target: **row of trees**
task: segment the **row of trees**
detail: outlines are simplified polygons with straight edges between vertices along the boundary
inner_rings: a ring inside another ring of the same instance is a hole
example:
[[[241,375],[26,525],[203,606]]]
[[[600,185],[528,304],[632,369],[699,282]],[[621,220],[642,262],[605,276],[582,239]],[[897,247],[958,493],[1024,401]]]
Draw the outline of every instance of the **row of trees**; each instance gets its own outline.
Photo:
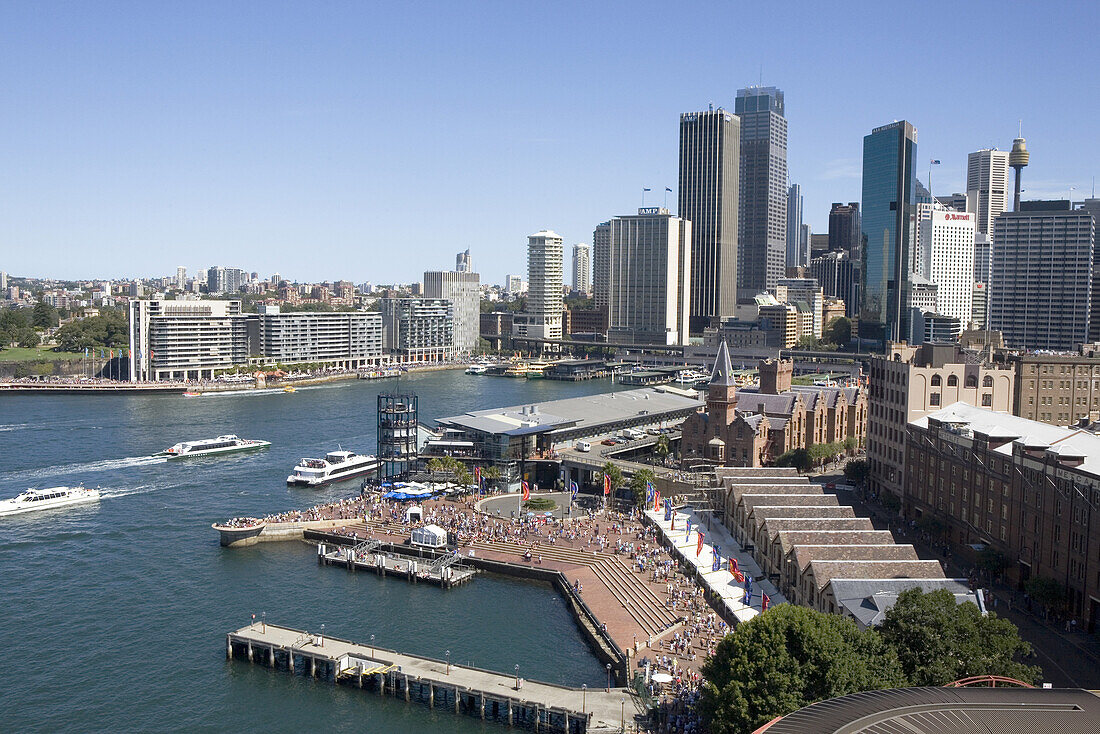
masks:
[[[847,317],[834,317],[824,328],[820,339],[811,335],[804,336],[797,342],[797,346],[802,348],[826,351],[833,351],[848,345],[852,336],[852,323]]]
[[[718,644],[715,654],[703,666],[704,682],[698,707],[709,732],[720,734],[751,731],[777,717],[821,700],[866,690],[908,686],[940,686],[972,675],[995,674],[1033,683],[1041,673],[1039,668],[1018,661],[1032,651],[1012,623],[991,613],[983,617],[974,603],[958,604],[950,591],[910,589],[902,593],[878,629],[860,630],[853,620],[789,604],[780,605],[737,627]]]
[[[806,448],[799,448],[782,453],[775,461],[775,466],[786,467],[795,467],[801,472],[807,472],[829,460],[835,459],[854,450],[857,446],[855,439],[850,437],[842,441],[819,444],[813,444]]]
[[[59,350],[80,353],[85,349],[104,349],[127,347],[129,339],[127,315],[122,309],[104,308],[99,315],[72,322],[60,328],[56,336]]]

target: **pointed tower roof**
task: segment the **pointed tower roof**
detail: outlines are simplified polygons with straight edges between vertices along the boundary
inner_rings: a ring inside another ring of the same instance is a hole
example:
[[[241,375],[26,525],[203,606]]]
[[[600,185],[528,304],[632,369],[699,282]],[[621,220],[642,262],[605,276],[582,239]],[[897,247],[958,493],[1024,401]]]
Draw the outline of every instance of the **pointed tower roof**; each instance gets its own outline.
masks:
[[[735,386],[731,361],[729,356],[726,342],[722,341],[720,345],[710,382],[710,386],[726,386],[731,387]]]

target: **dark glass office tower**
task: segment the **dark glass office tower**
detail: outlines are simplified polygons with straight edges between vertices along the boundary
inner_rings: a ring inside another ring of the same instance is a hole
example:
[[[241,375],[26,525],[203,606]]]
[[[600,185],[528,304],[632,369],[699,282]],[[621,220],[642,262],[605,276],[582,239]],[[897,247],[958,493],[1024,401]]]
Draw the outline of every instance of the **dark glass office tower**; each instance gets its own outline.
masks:
[[[899,121],[875,129],[864,138],[863,159],[861,277],[859,322],[859,338],[868,341],[867,347],[884,349],[886,342],[903,339],[909,332],[908,315],[904,306],[907,301],[909,251],[913,236],[916,184],[914,165],[917,145],[916,128],[906,121]]]
[[[680,114],[679,216],[692,222],[690,319],[690,333],[698,334],[713,321],[734,315],[737,298],[738,219],[740,138],[739,119],[729,111],[719,110]],[[599,285],[599,271],[597,267],[597,289]]]
[[[737,287],[746,298],[763,291],[773,291],[779,279],[785,277],[787,220],[787,125],[783,92],[775,87],[751,87],[738,90],[734,109],[740,120],[740,197],[738,278]]]

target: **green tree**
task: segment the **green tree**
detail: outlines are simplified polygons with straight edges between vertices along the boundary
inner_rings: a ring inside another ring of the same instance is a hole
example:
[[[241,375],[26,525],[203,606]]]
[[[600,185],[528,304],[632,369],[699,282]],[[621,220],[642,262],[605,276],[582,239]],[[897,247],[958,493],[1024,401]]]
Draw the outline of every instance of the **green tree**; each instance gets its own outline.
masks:
[[[846,317],[841,316],[832,319],[826,326],[823,332],[823,340],[841,347],[845,346],[851,341],[852,331],[851,321]]]
[[[49,328],[57,326],[59,321],[59,317],[57,309],[53,306],[40,300],[32,309],[32,322],[35,327],[42,328]]]
[[[976,566],[987,573],[993,578],[998,576],[1008,567],[1008,561],[1004,554],[990,546],[986,545],[977,555]]]
[[[861,631],[852,620],[789,604],[782,604],[738,626],[718,644],[715,654],[704,665],[702,671],[706,681],[702,687],[698,708],[708,731],[714,734],[740,734],[751,731],[777,716],[786,714],[817,701],[860,691],[902,686],[905,680],[896,656],[875,631]]]
[[[613,494],[618,489],[623,486],[625,480],[620,468],[610,461],[607,461],[601,468],[601,473],[609,476],[611,480],[611,489]],[[602,476],[599,478],[602,483]]]
[[[39,346],[41,340],[39,334],[33,328],[27,327],[19,330],[17,337],[19,347],[26,348],[33,348]]]
[[[778,467],[793,467],[802,473],[811,471],[813,467],[813,461],[808,451],[802,447],[785,452],[775,459],[774,465]]]
[[[846,464],[844,470],[844,475],[847,480],[855,484],[860,484],[866,481],[869,472],[869,468],[866,459],[855,459]]]
[[[1031,646],[1019,638],[1018,628],[1010,622],[991,613],[984,616],[974,603],[957,604],[954,595],[945,588],[926,593],[918,587],[902,592],[879,628],[882,638],[895,653],[910,684],[914,686],[941,686],[958,679],[986,674],[1007,676],[1031,683],[1042,673],[1039,668],[1018,662],[1017,658],[1030,654]]]
[[[1064,586],[1056,580],[1047,577],[1037,576],[1029,579],[1025,584],[1025,589],[1033,601],[1050,610],[1058,611],[1064,606],[1066,599],[1066,591]]]
[[[655,454],[660,458],[662,462],[667,458],[671,450],[671,446],[668,436],[662,433],[657,440],[654,449]]]
[[[640,507],[644,507],[646,503],[647,483],[655,482],[656,476],[652,470],[648,469],[641,469],[634,473],[630,483],[630,487],[634,494],[635,504]]]

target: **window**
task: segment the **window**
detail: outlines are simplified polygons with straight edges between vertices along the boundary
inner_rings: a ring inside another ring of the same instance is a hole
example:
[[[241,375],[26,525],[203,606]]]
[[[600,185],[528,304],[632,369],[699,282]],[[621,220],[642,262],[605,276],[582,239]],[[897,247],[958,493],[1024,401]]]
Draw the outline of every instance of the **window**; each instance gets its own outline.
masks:
[[[935,406],[940,406],[940,393],[931,393],[929,401],[930,405]]]
[[[956,375],[950,375],[948,378],[947,385],[950,387],[958,387],[958,379]]]
[[[935,387],[941,386],[942,382],[941,376],[937,374],[932,376],[931,381],[931,385]]]
[[[993,378],[989,375],[984,376],[982,386],[985,387],[993,387]]]
[[[975,375],[970,375],[966,377],[965,384],[967,388],[977,388],[977,379]]]
[[[992,403],[992,395],[988,393],[983,394],[981,399],[981,403],[983,407],[991,407]]]

